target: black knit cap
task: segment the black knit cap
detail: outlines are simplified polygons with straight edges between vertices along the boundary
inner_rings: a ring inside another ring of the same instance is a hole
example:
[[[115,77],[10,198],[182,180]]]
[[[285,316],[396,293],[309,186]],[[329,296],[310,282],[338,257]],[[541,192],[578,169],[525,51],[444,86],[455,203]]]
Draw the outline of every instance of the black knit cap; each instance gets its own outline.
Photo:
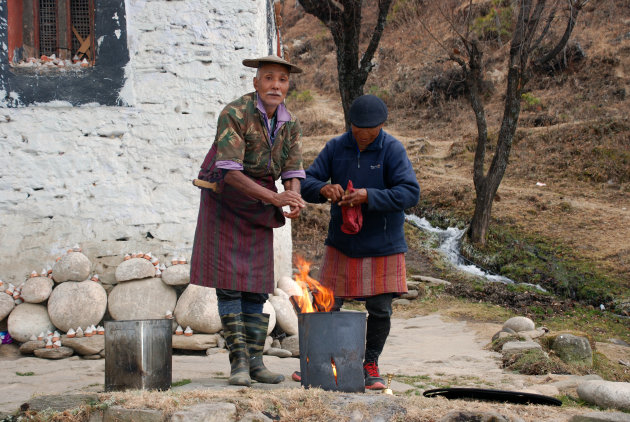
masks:
[[[386,121],[388,114],[388,109],[384,102],[379,98],[373,95],[362,95],[354,100],[350,108],[349,115],[351,123],[355,126],[361,128],[372,128],[378,126]]]

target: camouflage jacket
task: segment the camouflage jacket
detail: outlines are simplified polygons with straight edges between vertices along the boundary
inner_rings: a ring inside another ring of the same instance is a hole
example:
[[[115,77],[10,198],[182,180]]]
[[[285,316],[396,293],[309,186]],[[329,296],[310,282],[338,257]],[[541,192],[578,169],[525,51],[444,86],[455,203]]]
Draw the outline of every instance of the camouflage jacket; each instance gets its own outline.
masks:
[[[214,145],[205,161],[202,167],[229,170],[241,170],[247,175],[256,179],[271,177],[276,180],[280,177],[287,179],[295,177],[305,178],[305,174],[302,161],[301,128],[296,118],[290,114],[282,103],[276,111],[277,124],[273,136],[269,136],[271,131],[265,111],[258,99],[256,93],[252,92],[241,97],[227,105],[222,111],[219,117]]]

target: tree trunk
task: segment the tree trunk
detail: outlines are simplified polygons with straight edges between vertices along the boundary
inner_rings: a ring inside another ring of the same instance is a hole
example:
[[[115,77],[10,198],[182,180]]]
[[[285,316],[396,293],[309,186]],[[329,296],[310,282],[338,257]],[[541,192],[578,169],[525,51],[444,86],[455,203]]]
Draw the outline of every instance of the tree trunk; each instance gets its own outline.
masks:
[[[557,56],[566,46],[576,23],[578,15],[585,2],[578,4],[574,4],[571,0],[569,3],[570,10],[569,13],[569,17],[568,21],[567,26],[563,35],[554,48],[541,58],[537,59],[535,62],[535,66],[538,68],[542,67]]]
[[[359,61],[359,46],[361,26],[362,0],[298,0],[306,12],[315,16],[329,28],[336,46],[338,78],[339,89],[344,113],[346,129],[350,130],[349,109],[354,100],[363,94],[363,88],[372,67],[371,61],[378,45],[384,29],[388,12],[393,0],[378,0],[378,18],[368,46]]]

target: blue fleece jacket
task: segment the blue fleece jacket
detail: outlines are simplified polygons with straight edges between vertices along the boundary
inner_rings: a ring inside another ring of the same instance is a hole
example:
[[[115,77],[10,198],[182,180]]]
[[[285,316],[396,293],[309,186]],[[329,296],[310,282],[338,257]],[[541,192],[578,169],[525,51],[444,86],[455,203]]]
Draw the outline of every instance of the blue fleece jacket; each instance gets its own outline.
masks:
[[[326,243],[350,257],[385,256],[408,251],[403,230],[404,220],[404,210],[418,204],[420,189],[416,176],[403,145],[391,135],[381,130],[378,136],[363,152],[359,151],[357,143],[350,131],[329,141],[306,172],[306,179],[302,182],[301,195],[307,201],[313,203],[326,203],[326,198],[320,194],[321,188],[328,183],[341,185],[343,189],[347,188],[348,180],[352,180],[355,189],[366,188],[368,193],[368,204],[362,204],[363,225],[359,233],[351,235],[341,232],[342,218],[341,207],[336,204],[331,205],[331,216]]]

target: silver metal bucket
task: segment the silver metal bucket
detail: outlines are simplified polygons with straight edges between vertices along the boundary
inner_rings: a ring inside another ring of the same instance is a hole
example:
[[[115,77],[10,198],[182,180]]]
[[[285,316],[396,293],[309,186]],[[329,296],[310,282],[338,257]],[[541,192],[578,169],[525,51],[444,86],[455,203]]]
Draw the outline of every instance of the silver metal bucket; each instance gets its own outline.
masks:
[[[147,320],[105,321],[105,391],[118,391],[130,389],[150,389],[165,390],[171,388],[172,376],[172,322],[168,319]]]

